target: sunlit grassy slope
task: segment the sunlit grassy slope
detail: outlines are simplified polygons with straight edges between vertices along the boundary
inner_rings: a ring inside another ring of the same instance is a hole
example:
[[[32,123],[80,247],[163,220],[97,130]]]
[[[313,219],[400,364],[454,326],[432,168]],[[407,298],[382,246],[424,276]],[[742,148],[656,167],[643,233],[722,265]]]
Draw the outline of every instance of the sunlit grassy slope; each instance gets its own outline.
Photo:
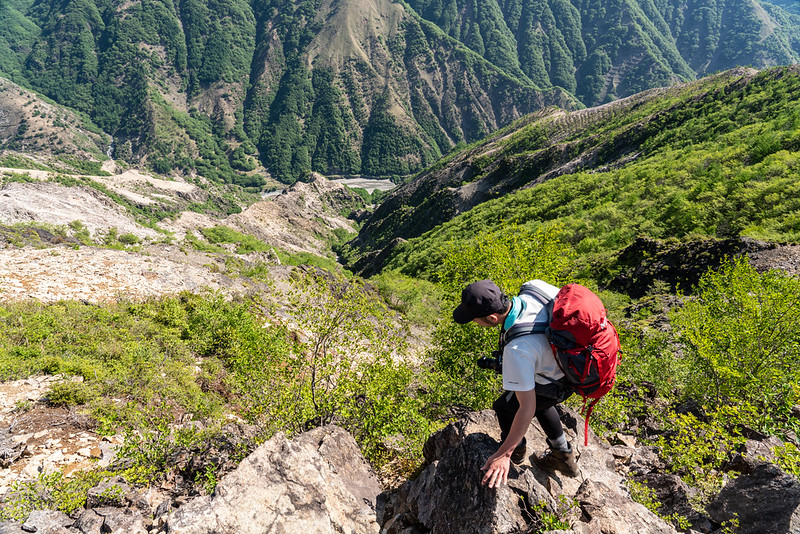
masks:
[[[586,111],[538,120],[516,130],[470,164],[479,170],[474,180],[501,181],[509,172],[526,178],[527,187],[485,202],[399,247],[388,265],[415,274],[430,272],[438,262],[444,244],[455,241],[467,241],[479,233],[495,230],[505,221],[535,227],[544,224],[558,224],[564,227],[566,240],[581,253],[610,252],[630,244],[637,235],[680,238],[695,234],[723,237],[739,235],[778,241],[796,241],[800,236],[800,168],[800,69],[794,67],[769,70],[756,75],[726,76],[682,86],[614,112],[597,109],[598,121],[585,120]],[[537,184],[536,170],[542,166],[541,159],[556,143],[572,152],[575,160],[589,153],[596,163]]]

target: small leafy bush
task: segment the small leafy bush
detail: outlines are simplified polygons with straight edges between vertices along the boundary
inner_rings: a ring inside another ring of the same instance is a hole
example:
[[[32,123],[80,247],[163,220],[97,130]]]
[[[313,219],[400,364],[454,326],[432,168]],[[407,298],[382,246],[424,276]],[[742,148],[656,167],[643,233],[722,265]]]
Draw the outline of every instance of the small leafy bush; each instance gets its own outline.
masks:
[[[53,406],[71,406],[87,404],[96,394],[84,383],[69,381],[64,382],[56,383],[52,385],[46,394],[49,404]]]
[[[22,481],[14,483],[8,494],[4,496],[2,507],[0,511],[0,520],[7,520],[24,521],[33,510],[48,509],[56,510],[69,514],[84,507],[86,503],[88,490],[114,475],[109,471],[76,471],[71,478],[66,478],[61,471],[40,474],[38,478],[32,481]]]
[[[236,253],[243,254],[250,252],[267,251],[272,248],[265,243],[250,235],[244,234],[226,226],[219,225],[211,228],[204,228],[200,230],[204,237],[212,244],[229,243],[237,245]]]
[[[118,236],[118,241],[125,245],[135,245],[141,242],[140,238],[134,234],[130,233],[124,233]]]
[[[683,414],[667,413],[663,421],[666,433],[657,439],[656,443],[669,463],[669,469],[680,475],[682,479],[699,490],[698,498],[703,502],[715,494],[721,487],[724,481],[720,468],[744,442],[745,438],[736,430],[737,424],[747,420],[751,417],[747,406],[739,407],[721,406],[717,410],[708,412],[702,420],[692,413]]]

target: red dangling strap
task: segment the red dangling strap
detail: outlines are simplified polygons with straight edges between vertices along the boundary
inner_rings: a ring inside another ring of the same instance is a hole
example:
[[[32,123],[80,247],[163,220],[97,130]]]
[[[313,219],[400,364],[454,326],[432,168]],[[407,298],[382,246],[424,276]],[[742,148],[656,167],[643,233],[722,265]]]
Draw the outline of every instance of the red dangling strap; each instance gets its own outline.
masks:
[[[584,436],[585,437],[584,446],[588,446],[588,437],[589,419],[595,405],[600,399],[594,399],[588,406],[588,412],[587,409],[587,405],[588,397],[584,397],[583,408],[582,406],[581,415],[583,415],[585,410],[586,412],[585,419]]]

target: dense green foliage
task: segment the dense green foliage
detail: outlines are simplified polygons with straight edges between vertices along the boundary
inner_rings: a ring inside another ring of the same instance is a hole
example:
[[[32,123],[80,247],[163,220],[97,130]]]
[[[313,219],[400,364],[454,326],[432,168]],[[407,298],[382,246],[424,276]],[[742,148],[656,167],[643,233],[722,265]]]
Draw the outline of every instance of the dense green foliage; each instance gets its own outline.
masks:
[[[491,232],[505,220],[533,228],[555,222],[562,226],[569,242],[579,253],[608,253],[630,244],[637,235],[679,238],[696,234],[724,237],[741,235],[778,240],[800,240],[797,212],[800,208],[796,194],[800,145],[800,117],[794,104],[800,91],[800,76],[796,69],[778,69],[760,74],[745,84],[731,84],[724,78],[672,91],[624,113],[614,114],[578,129],[570,126],[570,115],[562,122],[534,122],[510,135],[488,161],[475,161],[474,167],[498,168],[500,174],[513,164],[515,173],[525,176],[527,164],[535,171],[555,135],[568,137],[564,143],[577,153],[594,150],[600,160],[617,157],[622,143],[622,152],[636,151],[637,157],[625,165],[559,176],[534,187],[488,201],[402,246],[389,266],[411,274],[430,276],[431,266],[438,264],[445,253],[447,243],[471,238],[477,226]]]
[[[698,283],[696,297],[673,314],[672,321],[690,360],[691,373],[686,377],[685,394],[708,405],[746,405],[752,408],[754,420],[750,424],[771,432],[770,424],[774,419],[791,421],[791,408],[800,401],[800,370],[796,364],[800,347],[800,280],[772,271],[760,275],[744,260],[739,260],[713,273],[706,274]]]

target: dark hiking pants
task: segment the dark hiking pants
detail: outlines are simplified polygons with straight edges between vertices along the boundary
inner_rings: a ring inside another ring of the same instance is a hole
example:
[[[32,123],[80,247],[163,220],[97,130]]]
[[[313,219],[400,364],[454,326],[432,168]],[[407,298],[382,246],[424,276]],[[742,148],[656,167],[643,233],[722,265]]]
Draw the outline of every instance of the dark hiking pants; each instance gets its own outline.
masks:
[[[552,397],[541,394],[537,391],[535,416],[548,438],[554,440],[562,434],[563,430],[558,412],[555,406],[570,396],[572,392],[564,389],[552,392],[556,396]],[[504,391],[493,404],[493,408],[496,414],[501,431],[501,440],[505,441],[510,431],[515,416],[520,406],[514,391]],[[524,437],[521,444],[526,442]]]

